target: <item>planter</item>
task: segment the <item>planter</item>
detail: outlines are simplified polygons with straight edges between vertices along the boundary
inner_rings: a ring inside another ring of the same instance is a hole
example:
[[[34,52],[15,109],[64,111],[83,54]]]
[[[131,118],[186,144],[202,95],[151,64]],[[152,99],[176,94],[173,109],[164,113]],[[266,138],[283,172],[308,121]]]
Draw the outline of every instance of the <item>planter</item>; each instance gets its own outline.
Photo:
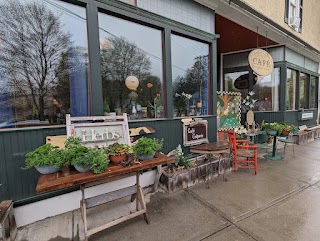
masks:
[[[189,187],[193,186],[199,183],[202,183],[209,179],[211,179],[216,176],[218,176],[218,162],[216,161],[211,162],[205,161],[205,159],[201,157],[193,161],[193,166],[187,169],[176,170],[173,172],[167,167],[163,168],[163,171],[161,176],[159,185],[166,191],[170,193],[182,190]]]
[[[43,166],[41,166],[35,167],[39,173],[44,174],[49,174],[57,172],[61,170],[61,167],[57,168],[47,165]]]
[[[282,133],[281,134],[285,136],[288,136],[290,132],[289,130],[282,130]]]
[[[153,158],[155,154],[155,153],[154,151],[153,155],[140,155],[138,156],[139,160],[146,161],[144,160],[149,160]]]
[[[81,173],[91,171],[90,165],[84,165],[86,166],[78,165],[74,165],[75,169],[79,172],[83,172]]]
[[[266,130],[266,133],[269,135],[275,136],[277,133],[277,131],[271,130]]]
[[[127,156],[125,152],[124,154],[118,155],[109,155],[109,158],[112,163],[116,164],[120,164],[122,160],[123,161],[126,160]]]

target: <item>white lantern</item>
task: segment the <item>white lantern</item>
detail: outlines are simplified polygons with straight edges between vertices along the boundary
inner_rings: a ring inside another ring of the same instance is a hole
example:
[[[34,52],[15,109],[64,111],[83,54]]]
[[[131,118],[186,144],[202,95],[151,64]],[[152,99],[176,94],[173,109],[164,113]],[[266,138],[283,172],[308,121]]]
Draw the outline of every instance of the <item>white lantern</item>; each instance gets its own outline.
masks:
[[[125,81],[125,84],[128,89],[133,90],[135,91],[139,85],[139,81],[137,77],[133,76],[128,76]]]

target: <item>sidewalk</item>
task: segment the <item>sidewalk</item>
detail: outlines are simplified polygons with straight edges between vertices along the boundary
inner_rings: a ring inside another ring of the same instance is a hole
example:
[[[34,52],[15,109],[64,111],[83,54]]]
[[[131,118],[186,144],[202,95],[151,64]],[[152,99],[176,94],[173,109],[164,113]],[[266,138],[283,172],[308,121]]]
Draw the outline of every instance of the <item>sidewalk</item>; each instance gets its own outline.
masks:
[[[90,241],[130,241],[197,241],[244,240],[248,241],[255,240],[275,241],[294,240],[319,240],[320,212],[320,141],[319,139],[304,145],[295,145],[295,156],[292,155],[292,147],[288,145],[284,161],[269,161],[263,158],[259,159],[258,175],[254,175],[252,170],[240,170],[226,174],[229,181],[225,182],[219,177],[210,181],[210,189],[207,189],[204,183],[176,193],[170,194],[160,192],[151,195],[147,195],[150,200],[147,205],[151,222],[148,226],[141,215],[140,216],[100,232],[89,238]],[[83,234],[80,211],[74,211],[26,226],[18,230],[17,241],[47,241],[82,240]],[[106,205],[102,205],[92,210],[94,219],[89,219],[89,224],[95,226],[107,219],[112,219],[120,213],[129,211],[132,207],[128,205],[129,197]],[[282,154],[283,149],[278,151]]]

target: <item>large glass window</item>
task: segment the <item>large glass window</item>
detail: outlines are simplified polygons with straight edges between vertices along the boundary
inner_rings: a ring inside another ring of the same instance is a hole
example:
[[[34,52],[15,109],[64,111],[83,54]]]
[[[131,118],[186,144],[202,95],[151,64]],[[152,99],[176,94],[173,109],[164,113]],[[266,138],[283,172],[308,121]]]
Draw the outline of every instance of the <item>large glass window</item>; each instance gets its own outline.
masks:
[[[225,73],[224,76],[224,82],[225,88],[224,88],[226,92],[240,92],[241,94],[241,104],[244,98],[248,95],[249,81],[249,71],[241,71],[239,72]],[[243,108],[242,112],[244,110]]]
[[[256,111],[279,111],[280,91],[280,68],[275,68],[271,75],[255,77],[257,81],[254,81],[253,90],[254,94],[253,98],[258,101],[255,102],[253,110]]]
[[[201,42],[172,34],[171,38],[172,70],[173,94],[174,113],[174,117],[182,116],[208,115],[209,95],[209,45]]]
[[[86,14],[85,8],[54,0],[47,1],[35,0],[20,0],[10,1],[0,0],[0,128],[13,127],[20,127],[36,125],[61,124],[65,123],[65,114],[70,113],[74,116],[88,114],[87,75],[88,51],[87,47]]]
[[[114,115],[124,113],[128,114],[129,119],[156,118],[164,117],[164,110],[162,90],[162,71],[163,67],[162,50],[162,31],[125,20],[102,13],[99,13],[99,23],[101,66],[102,72],[104,107],[104,111],[106,115]]]
[[[296,110],[296,97],[297,71],[291,69],[287,69],[287,73],[286,88],[286,110]]]
[[[308,76],[304,73],[300,73],[299,88],[299,108],[303,108],[305,109],[309,108],[308,101],[309,100],[308,95]]]
[[[311,76],[310,79],[310,108],[317,108],[317,98],[318,90],[317,92],[318,82],[318,78],[314,76]]]

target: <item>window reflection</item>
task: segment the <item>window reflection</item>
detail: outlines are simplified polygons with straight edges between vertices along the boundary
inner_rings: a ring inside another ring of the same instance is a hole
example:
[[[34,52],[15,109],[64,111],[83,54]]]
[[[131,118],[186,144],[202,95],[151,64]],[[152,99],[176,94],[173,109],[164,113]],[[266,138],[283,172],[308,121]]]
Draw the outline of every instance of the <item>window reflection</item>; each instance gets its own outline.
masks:
[[[171,35],[171,40],[172,68],[173,92],[174,116],[183,116],[208,115],[208,101],[209,65],[208,51],[210,45],[175,35]]]
[[[243,102],[243,98],[244,98],[248,95],[249,81],[249,71],[241,71],[239,72],[227,73],[224,75],[225,91],[228,92],[240,92],[241,94],[241,103]],[[244,111],[244,109],[241,110]]]
[[[280,68],[275,68],[271,75],[265,76],[258,76],[254,78],[256,78],[256,82],[253,86],[253,92],[256,94],[252,97],[257,101],[255,102],[253,110],[256,111],[279,111],[280,91]]]
[[[299,92],[300,100],[299,104],[299,108],[302,108],[307,109],[308,107],[308,86],[307,75],[304,73],[300,73],[299,90],[300,90]]]
[[[162,91],[162,40],[161,31],[101,13],[99,13],[100,45],[101,63],[103,86],[104,109],[105,115],[114,115],[124,113],[128,113],[129,119],[158,118],[164,117],[164,109]]]
[[[296,71],[291,69],[287,69],[287,73],[286,90],[286,110],[295,110],[296,108],[296,87],[297,73]]]
[[[88,115],[87,87],[87,51],[86,20],[85,9],[80,7],[54,0],[37,1],[31,0],[20,0],[10,1],[0,0],[0,109],[0,127],[20,127],[34,125],[61,124],[65,123],[65,114],[71,112],[72,115]]]
[[[310,108],[316,108],[317,106],[317,86],[318,86],[317,82],[318,78],[314,76],[311,76],[310,79]]]

